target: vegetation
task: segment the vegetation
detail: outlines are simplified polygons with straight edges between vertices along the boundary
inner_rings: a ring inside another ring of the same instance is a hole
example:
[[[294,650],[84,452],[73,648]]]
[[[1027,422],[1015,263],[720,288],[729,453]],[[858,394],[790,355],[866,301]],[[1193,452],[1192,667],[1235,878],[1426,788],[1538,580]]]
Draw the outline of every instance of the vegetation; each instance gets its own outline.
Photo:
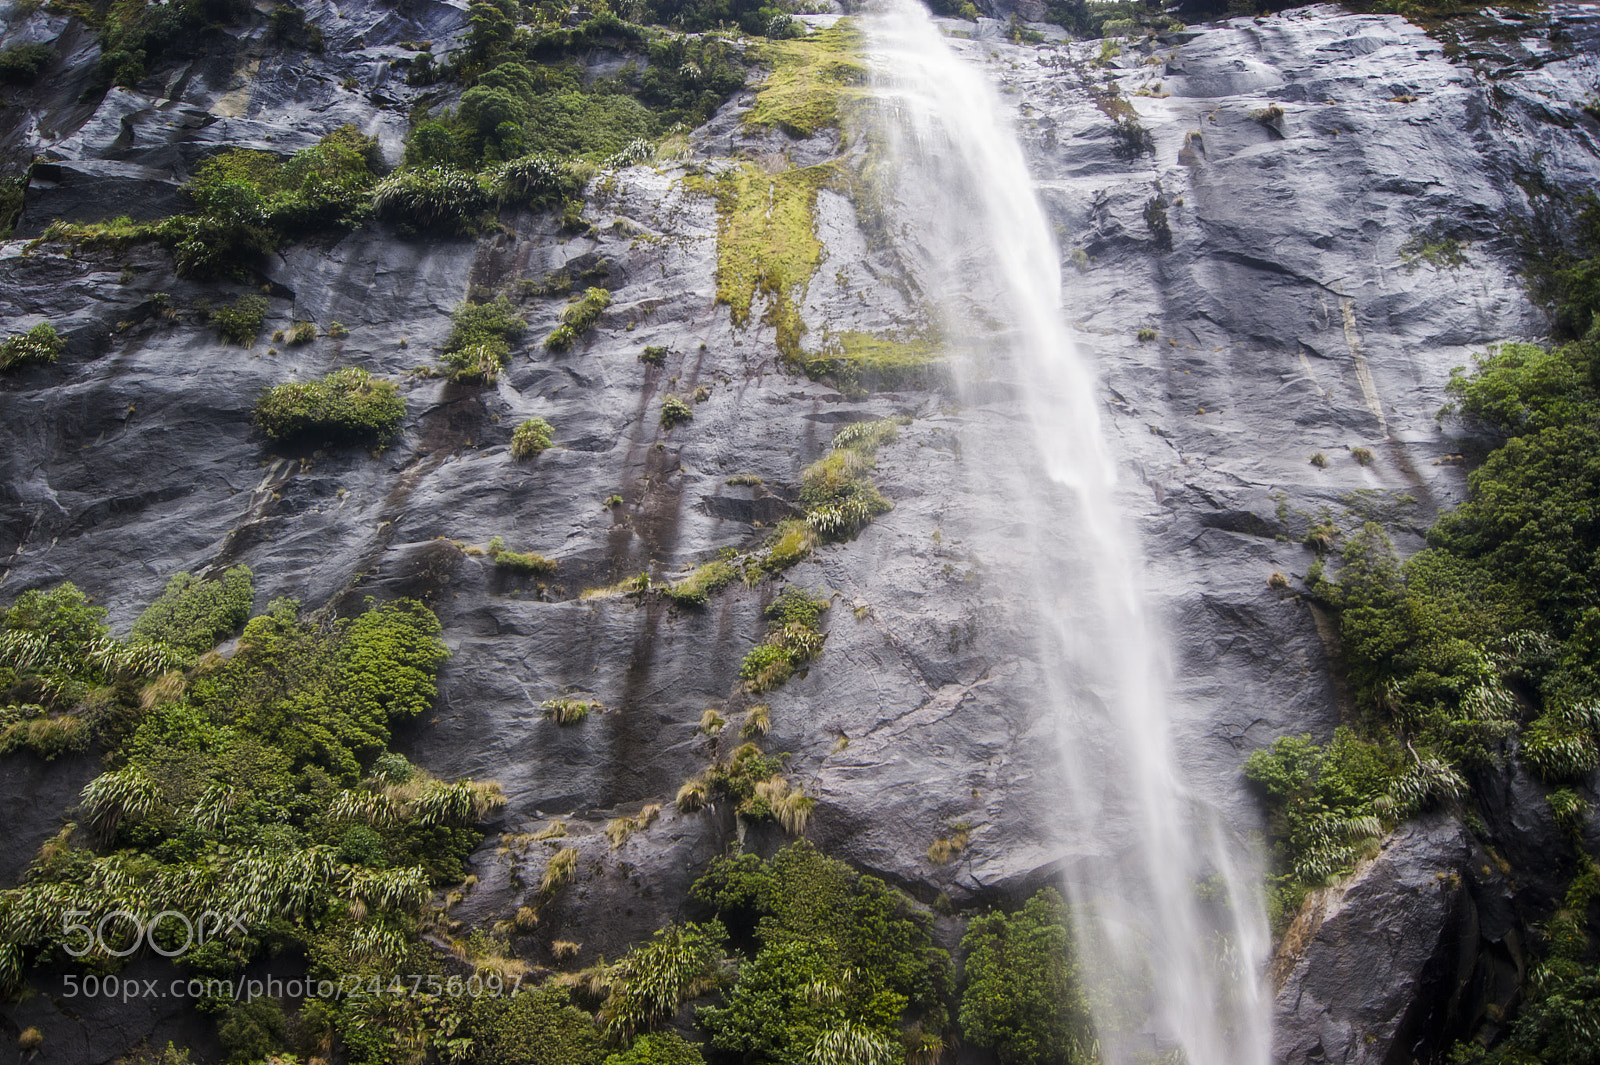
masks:
[[[765,862],[753,855],[718,858],[691,893],[713,909],[751,956],[740,965],[737,980],[720,1006],[700,1009],[699,1019],[716,1051],[758,1061],[901,1061],[909,1054],[935,1055],[943,1049],[948,1020],[942,1001],[947,989],[949,962],[944,952],[932,946],[926,919],[896,890],[824,856],[806,841],[796,841]],[[853,1054],[839,1055],[841,1044],[854,1044]]]
[[[806,512],[804,521],[823,540],[842,540],[851,538],[880,514],[893,508],[878,491],[868,475],[879,446],[897,438],[900,421],[892,420],[854,423],[840,430],[828,455],[807,469],[803,475],[800,501]]]
[[[682,397],[668,394],[662,401],[659,418],[659,424],[663,429],[670,430],[678,425],[692,420],[694,416],[693,409]]]
[[[567,725],[579,723],[591,713],[601,708],[600,704],[592,700],[580,700],[568,698],[547,700],[540,705],[547,717],[559,725]]]
[[[265,390],[254,412],[254,421],[273,440],[304,440],[314,438],[335,441],[370,441],[384,447],[398,429],[405,412],[405,402],[392,382],[373,378],[365,370],[349,367],[334,371],[320,381],[287,383]]]
[[[53,223],[44,238],[105,246],[114,250],[142,241],[155,241],[172,250],[179,275],[204,280],[230,277],[247,281],[265,256],[292,239],[332,229],[357,227],[364,221],[381,157],[374,139],[363,136],[354,126],[344,126],[284,161],[268,152],[241,149],[224,152],[201,165],[183,190],[196,205],[196,213],[140,224],[124,218],[95,224]]]
[[[219,580],[202,580],[188,573],[176,573],[168,582],[163,594],[143,612],[133,625],[130,637],[132,641],[162,644],[192,655],[208,651],[233,634],[248,620],[253,599],[252,571],[246,566],[240,565],[228,569]]]
[[[976,1046],[990,1048],[1004,1065],[1083,1065],[1096,1060],[1090,1013],[1081,985],[1065,904],[1053,887],[1038,891],[1017,913],[993,913],[975,917],[968,925],[961,944],[966,957],[959,1021],[966,1038]]]
[[[474,233],[491,202],[489,195],[475,175],[451,166],[423,166],[400,170],[384,179],[372,190],[371,205],[376,217],[397,224],[405,232],[452,235]]]
[[[820,354],[806,354],[801,362],[807,375],[815,378],[828,377],[847,393],[859,394],[869,390],[923,386],[928,383],[930,372],[943,357],[942,345],[936,338],[915,334],[901,336],[851,332],[831,335]]]
[[[441,361],[449,368],[456,380],[492,383],[510,359],[510,344],[526,332],[527,324],[515,311],[507,298],[501,296],[487,303],[461,303],[452,314],[453,328],[446,341]]]
[[[552,445],[553,427],[541,416],[522,421],[513,432],[510,450],[513,459],[520,461],[524,459],[537,456]]]
[[[813,597],[800,589],[790,588],[784,591],[766,612],[769,629],[764,641],[749,652],[741,665],[740,675],[753,692],[763,692],[781,685],[799,668],[819,655],[825,638],[819,629],[820,616],[829,606],[829,600]]]
[[[506,550],[502,537],[496,536],[489,541],[488,553],[495,566],[517,573],[533,575],[546,575],[556,572],[556,563],[533,552],[521,553]]]
[[[36,81],[46,65],[54,55],[54,45],[47,43],[30,43],[10,46],[0,51],[0,84],[15,85],[31,85]]]
[[[84,788],[78,820],[42,851],[21,885],[0,895],[0,975],[9,990],[30,963],[67,964],[83,947],[59,919],[63,910],[83,911],[89,926],[107,930],[80,964],[114,971],[124,931],[101,919],[117,910],[194,913],[209,909],[238,917],[183,956],[196,977],[233,977],[270,948],[304,951],[315,979],[437,971],[434,955],[415,939],[429,886],[461,877],[463,860],[482,836],[475,824],[501,801],[493,785],[439,782],[386,750],[391,724],[432,707],[437,670],[447,655],[433,614],[411,600],[371,606],[354,618],[304,616],[292,600],[277,600],[249,623],[233,657],[182,658],[164,644],[113,641],[79,592],[66,584],[50,593],[26,592],[5,616],[4,655],[10,690],[45,694],[56,706],[84,701],[99,708],[96,729],[112,753],[111,768]],[[360,996],[317,1004],[318,1019],[341,1033],[354,1061],[376,1061],[356,1039],[373,1000]],[[222,1038],[237,1048],[282,1040],[268,1010],[223,1014]],[[152,626],[199,640],[211,620],[180,624],[191,591],[164,596]],[[182,926],[154,929],[151,947],[169,951],[185,946]]]
[[[823,248],[815,233],[815,208],[818,192],[840,179],[836,166],[825,164],[768,174],[750,163],[726,170],[711,181],[696,176],[686,179],[690,188],[713,197],[718,209],[717,300],[728,305],[734,326],[742,328],[749,324],[754,298],[759,290],[768,304],[760,321],[775,328],[779,352],[798,366],[803,359],[800,343],[804,328],[799,309],[811,279],[821,261]]]
[[[212,321],[215,325],[221,338],[226,342],[245,347],[252,346],[261,329],[268,307],[267,300],[255,295],[244,295],[235,300],[230,306],[215,310],[212,315]]]
[[[1415,269],[1419,262],[1425,262],[1436,270],[1445,269],[1455,270],[1469,262],[1464,252],[1465,244],[1447,233],[1442,225],[1436,223],[1426,228],[1413,231],[1407,240],[1399,247],[1399,254],[1409,270]]]
[[[739,576],[739,572],[729,560],[717,559],[700,566],[689,576],[666,587],[662,593],[679,606],[692,607],[701,607],[706,604],[710,596],[729,584]]]
[[[49,322],[41,322],[26,333],[10,336],[0,346],[0,372],[8,371],[24,365],[42,365],[54,363],[65,352],[66,343]]]
[[[839,127],[842,115],[841,103],[860,97],[866,77],[866,66],[861,56],[862,36],[851,20],[844,20],[802,39],[769,41],[758,46],[757,58],[773,72],[758,94],[756,104],[744,121],[749,125],[775,127],[798,139],[812,137],[822,130]]]
[[[1341,873],[1390,826],[1433,803],[1465,796],[1473,773],[1508,756],[1507,740],[1518,737],[1517,757],[1546,780],[1558,785],[1600,767],[1600,717],[1594,710],[1600,686],[1593,643],[1600,635],[1594,543],[1600,542],[1600,436],[1591,344],[1582,340],[1553,349],[1509,344],[1480,358],[1473,373],[1458,372],[1450,384],[1462,415],[1503,441],[1469,478],[1470,498],[1429,530],[1428,548],[1401,565],[1380,526],[1370,523],[1345,544],[1337,580],[1327,580],[1318,564],[1307,577],[1313,594],[1336,611],[1349,674],[1364,713],[1360,728],[1340,730],[1327,746],[1288,736],[1250,758],[1246,773],[1270,800],[1277,869],[1278,921],[1285,920],[1305,890]]]
[[[545,346],[552,351],[567,351],[577,339],[595,326],[604,310],[609,306],[611,299],[609,291],[599,287],[590,287],[564,310],[561,323],[546,339]]]

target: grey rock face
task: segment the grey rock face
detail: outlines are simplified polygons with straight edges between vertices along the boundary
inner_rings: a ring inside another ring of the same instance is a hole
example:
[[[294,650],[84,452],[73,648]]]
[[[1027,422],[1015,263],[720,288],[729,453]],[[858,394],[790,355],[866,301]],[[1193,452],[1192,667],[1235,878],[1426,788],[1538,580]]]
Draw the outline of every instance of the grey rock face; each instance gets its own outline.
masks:
[[[1033,887],[1066,860],[1055,815],[1058,725],[1017,696],[1041,685],[1028,653],[1031,617],[1004,593],[1018,533],[975,502],[1028,382],[995,381],[964,411],[938,391],[849,395],[783,372],[770,327],[735,328],[715,298],[716,210],[685,187],[683,166],[636,167],[591,192],[584,233],[562,233],[547,215],[506,214],[505,233],[475,241],[410,242],[381,227],[291,247],[269,265],[269,332],[298,320],[346,324],[350,337],[289,349],[224,347],[208,329],[151,315],[155,292],[186,308],[246,290],[174,281],[168,256],[148,247],[117,255],[0,245],[0,333],[51,320],[70,340],[64,359],[0,379],[0,597],[71,578],[128,625],[174,572],[250,563],[259,607],[281,594],[356,610],[365,596],[421,595],[440,616],[451,651],[436,713],[401,733],[412,757],[439,775],[497,779],[511,800],[498,827],[508,836],[566,819],[580,876],[519,951],[545,965],[555,932],[609,958],[683,912],[686,885],[741,832],[726,809],[678,815],[669,804],[679,784],[740,742],[696,729],[707,706],[733,721],[750,702],[736,676],[776,588],[733,586],[702,611],[582,592],[640,572],[679,576],[720,549],[758,544],[842,423],[905,414],[915,419],[880,455],[876,481],[896,506],[851,543],[824,548],[784,580],[832,596],[825,653],[803,674],[770,695],[773,749],[820,804],[807,833],[827,850],[931,900],[973,901]],[[1591,9],[1559,8],[1567,43],[1527,38],[1492,56],[1457,62],[1404,20],[1313,8],[1146,41],[1098,68],[1099,42],[1011,45],[996,22],[959,45],[1004,87],[1064,253],[1064,299],[1080,345],[1101,368],[1103,409],[1146,558],[1146,582],[1171,642],[1177,745],[1188,782],[1243,838],[1259,824],[1238,767],[1278,734],[1328,734],[1344,711],[1325,619],[1267,577],[1301,578],[1313,556],[1297,542],[1325,509],[1348,529],[1370,515],[1390,523],[1404,547],[1464,490],[1457,439],[1434,419],[1450,369],[1490,342],[1540,337],[1546,323],[1524,296],[1504,222],[1527,216],[1526,173],[1574,188],[1595,182],[1595,124],[1582,110],[1599,22]],[[194,165],[222,146],[290,152],[351,121],[398,161],[409,108],[427,92],[404,85],[400,40],[460,40],[465,5],[417,3],[318,9],[328,46],[314,73],[257,29],[239,33],[234,52],[78,103],[98,52],[87,36],[69,40],[61,80],[8,113],[7,150],[40,158],[18,233],[36,235],[54,218],[165,214]],[[1407,826],[1376,861],[1325,900],[1277,1000],[1284,1060],[1376,1060],[1413,1042],[1462,981],[1454,944],[1509,941],[1522,911],[1497,910],[1470,891],[1474,843],[1447,821]],[[495,387],[465,387],[407,373],[431,363],[467,290],[604,264],[614,299],[595,332],[561,355],[541,347],[564,302],[528,300],[529,338]],[[389,450],[276,448],[252,430],[248,414],[262,388],[344,365],[401,378],[409,415]],[[826,254],[802,306],[812,348],[830,331],[888,329],[918,314],[903,263],[868,240],[845,198],[824,192],[817,219]],[[6,810],[36,807],[0,831],[6,875],[22,867],[93,767],[67,760],[7,771]],[[692,138],[695,165],[829,159],[839,143],[744,130],[745,93]],[[508,919],[539,879],[544,850],[502,854],[492,837],[474,859],[479,885],[457,912],[472,923]],[[559,564],[544,583],[505,575],[468,550],[498,534]],[[1405,263],[1400,246],[1439,220],[1469,246],[1458,270]],[[521,464],[506,449],[514,425],[537,414],[554,424],[557,447]],[[42,1061],[106,1062],[125,1047],[90,1035],[48,1046]],[[606,710],[566,729],[541,716],[539,703],[564,694],[599,699]],[[614,850],[601,833],[607,820],[666,802],[661,818]],[[932,865],[927,847],[954,820],[973,825],[971,847],[949,866]],[[1527,779],[1506,787],[1501,826],[1533,818],[1541,789]],[[660,429],[663,396],[710,388],[690,424]],[[1149,137],[1128,139],[1103,109],[1113,82]],[[37,14],[7,28],[7,43],[62,29]],[[670,349],[664,367],[637,360],[647,344]],[[740,473],[761,477],[761,490],[726,483]],[[1489,973],[1481,945],[1464,971]]]

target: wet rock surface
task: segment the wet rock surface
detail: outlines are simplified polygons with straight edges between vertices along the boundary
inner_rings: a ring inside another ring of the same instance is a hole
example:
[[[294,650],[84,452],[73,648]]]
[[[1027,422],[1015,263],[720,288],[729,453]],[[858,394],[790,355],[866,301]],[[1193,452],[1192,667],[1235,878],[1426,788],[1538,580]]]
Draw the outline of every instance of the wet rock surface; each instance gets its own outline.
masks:
[[[328,43],[315,71],[259,27],[238,31],[232,50],[82,102],[98,46],[42,11],[7,25],[6,43],[64,35],[59,77],[14,98],[1,135],[13,156],[39,156],[17,233],[0,251],[0,332],[51,320],[69,341],[61,362],[0,378],[0,596],[71,579],[105,605],[121,632],[176,571],[251,565],[260,609],[277,595],[356,610],[365,596],[419,595],[436,610],[451,650],[436,712],[401,732],[410,756],[437,774],[498,780],[510,799],[498,828],[511,835],[564,819],[582,857],[577,882],[523,950],[544,965],[557,923],[588,959],[614,956],[683,910],[687,884],[740,833],[729,811],[674,812],[676,787],[740,741],[697,730],[706,707],[733,721],[750,702],[736,675],[776,587],[734,585],[697,612],[660,600],[578,595],[636,573],[679,576],[720,549],[758,544],[842,423],[907,414],[914,419],[879,455],[876,483],[895,506],[852,542],[823,548],[784,579],[833,596],[822,658],[770,695],[773,749],[819,803],[807,834],[824,848],[929,900],[994,898],[1036,884],[1062,861],[1052,795],[1058,723],[1027,712],[1029,616],[1003,594],[1017,540],[972,490],[1003,450],[1020,382],[1001,382],[963,410],[942,390],[853,395],[783,372],[770,327],[735,328],[715,298],[716,208],[684,187],[685,166],[633,167],[590,195],[582,233],[561,232],[550,215],[506,214],[503,233],[473,241],[412,242],[381,226],[288,248],[270,264],[267,330],[252,349],[224,346],[207,327],[153,313],[157,292],[185,310],[251,290],[175,281],[169,256],[148,246],[113,254],[27,244],[52,220],[168,214],[194,165],[222,146],[290,152],[351,121],[397,162],[411,104],[441,94],[405,85],[401,40],[457,41],[466,29],[464,4],[312,7]],[[1585,112],[1600,24],[1591,9],[1557,6],[1563,40],[1514,36],[1477,58],[1452,58],[1405,20],[1315,8],[1173,33],[1095,65],[1099,42],[1008,43],[1003,22],[949,23],[1011,101],[1063,254],[1066,311],[1104,383],[1104,409],[1148,562],[1147,584],[1170,637],[1178,744],[1190,784],[1243,837],[1259,825],[1238,770],[1247,753],[1285,733],[1327,734],[1342,718],[1334,655],[1308,602],[1267,586],[1276,571],[1296,586],[1314,556],[1298,542],[1325,510],[1348,528],[1376,517],[1406,546],[1464,491],[1459,438],[1435,420],[1449,371],[1487,343],[1543,336],[1548,324],[1524,294],[1505,222],[1528,216],[1527,174],[1573,188],[1594,183],[1597,125]],[[1464,976],[1436,972],[1466,923],[1488,928],[1493,907],[1462,886],[1478,846],[1448,821],[1410,825],[1333,900],[1282,987],[1277,1016],[1285,1060],[1378,1060],[1416,1035]],[[529,335],[496,386],[464,386],[409,372],[431,364],[467,291],[603,264],[613,299],[595,332],[561,355],[542,348],[565,300],[525,298]],[[408,418],[389,449],[274,447],[249,425],[261,389],[352,364],[402,380]],[[817,226],[827,250],[803,306],[812,347],[831,330],[886,328],[912,314],[899,261],[869,248],[847,200],[824,192]],[[27,765],[5,765],[9,826],[0,837],[8,877],[48,838],[93,766],[86,758]],[[833,155],[836,141],[795,142],[740,126],[746,92],[691,138],[697,167],[742,157],[813,162]],[[507,919],[540,876],[540,852],[505,855],[491,836],[474,860],[479,883],[456,914],[474,923]],[[536,580],[498,572],[476,548],[495,535],[556,560],[556,574]],[[1413,234],[1443,221],[1466,247],[1466,263],[1440,268],[1401,256]],[[128,1045],[89,1029],[47,1045],[44,1061],[108,1062]],[[522,464],[508,456],[511,429],[536,414],[555,426],[556,447]],[[346,324],[350,336],[280,350],[267,336],[297,320]],[[565,728],[541,715],[540,702],[563,695],[600,700],[605,709]],[[612,849],[602,826],[649,803],[668,803],[658,821]],[[971,846],[951,865],[932,865],[927,846],[955,820],[972,825]],[[1543,791],[1529,780],[1506,785],[1500,827],[1532,818]],[[660,428],[662,398],[709,388],[691,423]],[[662,367],[637,358],[656,344],[670,350]]]

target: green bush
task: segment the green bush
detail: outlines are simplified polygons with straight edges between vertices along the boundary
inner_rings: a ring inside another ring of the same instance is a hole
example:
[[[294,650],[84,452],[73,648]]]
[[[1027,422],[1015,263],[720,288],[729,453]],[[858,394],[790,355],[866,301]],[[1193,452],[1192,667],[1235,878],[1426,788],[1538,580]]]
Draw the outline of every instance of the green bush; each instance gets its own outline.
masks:
[[[563,312],[561,325],[547,337],[545,344],[548,349],[554,351],[567,351],[579,337],[594,327],[604,310],[609,306],[611,299],[609,291],[598,287],[590,287]]]
[[[705,1060],[698,1047],[685,1041],[674,1033],[640,1035],[625,1052],[613,1054],[606,1059],[605,1065],[705,1065]]]
[[[273,998],[258,998],[247,1002],[241,1002],[231,1006],[219,1021],[218,1033],[228,1062],[242,1063],[261,1060],[282,1047],[287,1034],[287,1023],[281,1002]]]
[[[229,306],[213,311],[212,320],[224,341],[246,347],[252,346],[261,329],[269,305],[264,298],[254,295],[246,295],[238,298]]]
[[[548,986],[503,997],[484,996],[473,1002],[469,1016],[470,1030],[477,1046],[475,1060],[485,1065],[602,1065],[607,1056],[591,1016],[570,1005],[566,992],[554,986]]]
[[[949,1023],[941,1000],[947,989],[948,957],[932,945],[926,919],[897,891],[870,876],[859,876],[842,863],[827,858],[803,839],[790,845],[765,862],[753,855],[718,858],[692,890],[693,897],[713,907],[737,936],[755,933],[756,956],[740,966],[738,979],[720,1007],[702,1009],[698,1015],[716,1050],[752,1061],[820,1061],[839,1040],[854,1034],[858,1045],[871,1048],[870,1061],[888,1052],[890,1062],[904,1059],[903,1030],[912,1029],[938,1039]]]
[[[54,45],[47,43],[32,43],[11,46],[0,52],[0,83],[12,85],[30,85],[36,81],[43,68],[54,55]]]
[[[1047,887],[1035,894],[1017,913],[992,913],[973,918],[963,936],[962,948],[966,955],[959,1021],[966,1039],[974,1045],[991,1049],[1003,1065],[1085,1065],[1096,1060],[1092,1020],[1083,988],[1064,903],[1056,890]]]
[[[551,446],[553,428],[542,416],[524,420],[513,433],[510,449],[513,459],[518,460],[536,456]]]
[[[343,368],[318,381],[288,383],[268,389],[257,404],[253,419],[274,440],[320,439],[351,441],[369,440],[383,447],[398,429],[405,413],[405,402],[392,382],[375,378],[360,368]]]
[[[235,632],[248,620],[253,597],[252,572],[247,566],[239,565],[228,569],[220,580],[201,580],[188,573],[176,573],[169,581],[162,595],[143,612],[132,626],[132,639],[165,644],[195,654],[207,651]]]
[[[717,988],[727,932],[720,923],[713,921],[703,925],[672,925],[656,933],[648,942],[635,948],[609,972],[610,992],[598,1015],[609,1037],[624,1040],[669,1022],[682,1004]]]
[[[785,591],[768,610],[769,629],[764,642],[751,650],[741,663],[740,675],[752,692],[758,693],[770,690],[786,682],[798,668],[820,655],[825,638],[817,628],[821,612],[828,608],[828,600],[814,598],[802,591],[792,588]]]
[[[288,336],[288,344],[296,346],[301,346],[313,342],[317,335],[317,327],[312,321],[294,322]]]
[[[664,398],[661,407],[659,421],[662,428],[669,430],[678,425],[692,420],[694,416],[693,408],[681,397],[674,395],[669,395]]]
[[[46,322],[35,326],[26,333],[9,337],[0,347],[0,372],[7,371],[23,365],[38,365],[54,363],[65,350],[66,343],[50,323]]]

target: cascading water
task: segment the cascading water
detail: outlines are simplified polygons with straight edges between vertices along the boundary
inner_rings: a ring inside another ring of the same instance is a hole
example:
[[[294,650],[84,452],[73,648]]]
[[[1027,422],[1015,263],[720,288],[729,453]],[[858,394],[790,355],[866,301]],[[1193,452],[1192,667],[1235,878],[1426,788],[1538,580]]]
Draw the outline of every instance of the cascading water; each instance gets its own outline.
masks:
[[[964,453],[983,472],[974,481],[1014,547],[999,579],[1010,583],[1036,637],[1039,712],[1055,714],[1062,752],[1061,829],[1078,949],[1103,1059],[1115,1063],[1181,1058],[1191,1065],[1265,1065],[1269,1042],[1261,967],[1267,943],[1256,869],[1180,779],[1166,707],[1163,639],[1146,612],[1139,541],[1122,513],[1114,458],[1103,433],[1097,375],[1077,352],[1063,322],[1060,259],[1015,134],[981,65],[984,50],[963,59],[916,0],[886,0],[866,17],[876,119],[869,134],[887,210],[906,224],[899,229],[928,302],[939,308],[965,403],[1027,412],[1021,432],[1034,454],[1019,454],[1015,417],[991,419],[1002,428]]]

